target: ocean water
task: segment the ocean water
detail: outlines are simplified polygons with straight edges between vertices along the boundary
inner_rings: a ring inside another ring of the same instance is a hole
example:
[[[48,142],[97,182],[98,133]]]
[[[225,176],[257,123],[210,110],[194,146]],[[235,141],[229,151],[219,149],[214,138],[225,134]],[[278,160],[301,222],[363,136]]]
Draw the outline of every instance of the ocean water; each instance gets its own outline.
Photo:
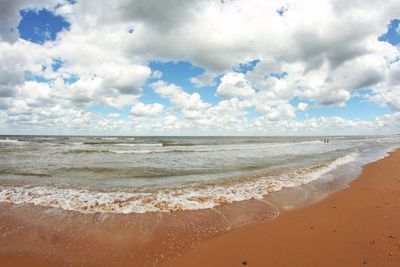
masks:
[[[383,157],[387,152],[399,146],[400,136],[375,136],[329,137],[329,144],[322,141],[327,137],[104,137],[54,136],[1,136],[0,141],[0,201],[18,204],[30,203],[43,206],[54,207],[86,213],[102,212],[125,213],[141,213],[155,211],[191,210],[208,208],[232,202],[253,199],[262,199],[265,195],[289,187],[295,187],[320,179],[325,179],[334,170],[348,166],[360,166]]]

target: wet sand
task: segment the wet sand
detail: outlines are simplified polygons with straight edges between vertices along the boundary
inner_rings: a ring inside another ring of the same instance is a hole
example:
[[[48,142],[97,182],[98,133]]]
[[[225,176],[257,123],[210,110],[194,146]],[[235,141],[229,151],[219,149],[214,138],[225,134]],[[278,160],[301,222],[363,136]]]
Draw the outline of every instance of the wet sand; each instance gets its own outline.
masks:
[[[167,266],[306,266],[400,266],[400,150],[381,160],[367,165],[358,179],[351,183],[351,186],[332,195],[320,202],[304,208],[288,211],[271,221],[253,224],[234,230],[215,238],[204,241],[187,254],[168,263]]]
[[[117,266],[157,266],[161,263],[179,256],[194,247],[202,241],[248,223],[250,220],[263,221],[276,215],[275,210],[265,202],[259,201],[244,201],[228,205],[223,205],[216,208],[192,211],[163,212],[139,214],[118,214],[106,213],[84,214],[77,212],[66,211],[58,208],[48,208],[30,205],[14,205],[0,202],[0,267],[17,266]],[[247,210],[246,214],[238,214],[242,210]]]
[[[0,202],[0,266],[161,266],[335,266],[399,266],[400,238],[400,150],[384,159],[366,166],[360,178],[353,182],[350,188],[339,191],[318,203],[288,211],[282,211],[282,207],[278,207],[277,203],[304,205],[327,196],[329,191],[336,191],[345,187],[347,183],[335,181],[322,184],[325,188],[321,191],[321,185],[312,184],[266,196],[266,201],[250,200],[219,206],[213,209],[164,213],[128,214],[88,214],[30,205],[14,205]]]

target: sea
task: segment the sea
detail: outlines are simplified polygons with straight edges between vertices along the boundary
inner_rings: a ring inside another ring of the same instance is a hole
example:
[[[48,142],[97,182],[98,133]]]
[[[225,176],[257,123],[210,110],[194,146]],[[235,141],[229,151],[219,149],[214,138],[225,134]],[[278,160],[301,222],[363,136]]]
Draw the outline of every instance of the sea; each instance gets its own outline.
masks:
[[[356,178],[364,165],[384,157],[389,152],[400,146],[400,135],[388,136],[360,136],[254,137],[227,137],[113,136],[0,136],[0,202],[12,203],[16,205],[29,204],[85,213],[131,213],[168,212],[212,208],[220,205],[254,199],[263,199],[266,195],[288,188],[293,188],[324,179],[341,179],[345,176]],[[334,177],[338,170],[342,170],[340,177]]]

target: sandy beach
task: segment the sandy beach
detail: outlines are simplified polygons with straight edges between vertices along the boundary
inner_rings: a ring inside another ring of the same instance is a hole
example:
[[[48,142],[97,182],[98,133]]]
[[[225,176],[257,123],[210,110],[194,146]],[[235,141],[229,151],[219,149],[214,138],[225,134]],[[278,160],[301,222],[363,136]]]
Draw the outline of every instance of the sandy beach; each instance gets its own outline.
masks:
[[[263,202],[257,201],[245,201],[204,210],[134,214],[85,214],[54,208],[46,208],[29,204],[17,205],[0,203],[0,266],[182,266],[395,266],[399,266],[400,262],[400,199],[398,193],[400,189],[400,151],[395,151],[385,158],[370,164],[365,167],[360,177],[350,184],[348,188],[339,191],[316,203],[299,208],[283,211],[275,218],[275,210]],[[294,193],[292,202],[308,202],[297,198]]]
[[[241,228],[202,243],[189,253],[171,262],[167,266],[310,266],[400,266],[400,150],[390,154],[390,156],[366,166],[358,179],[351,183],[350,187],[334,194],[320,202],[304,208],[290,211],[269,222],[259,223]]]
[[[242,0],[161,1],[141,0],[0,0],[0,267],[232,267],[236,266],[315,267],[400,266],[400,0],[371,1],[351,0],[278,1]]]

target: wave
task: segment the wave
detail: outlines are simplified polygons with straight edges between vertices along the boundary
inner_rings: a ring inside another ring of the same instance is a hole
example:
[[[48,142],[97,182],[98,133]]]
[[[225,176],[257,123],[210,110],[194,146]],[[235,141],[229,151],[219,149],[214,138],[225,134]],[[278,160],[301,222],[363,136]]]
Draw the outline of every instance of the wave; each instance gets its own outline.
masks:
[[[14,139],[0,139],[0,143],[5,144],[15,145],[19,144],[18,145],[27,143],[28,142],[21,141]]]
[[[107,141],[86,141],[82,143],[85,145],[104,145],[110,144],[114,144],[118,143],[114,141],[109,141],[105,140]]]
[[[136,143],[118,139],[114,140],[109,139],[105,139],[103,140],[99,140],[91,141],[93,140],[83,142],[84,145],[122,145],[141,146],[162,146],[162,143]]]
[[[51,177],[51,174],[45,173],[26,172],[22,172],[18,170],[14,171],[5,169],[0,169],[0,175],[8,175],[25,176],[43,177]]]
[[[178,147],[185,146],[183,147],[198,146],[225,146],[238,144],[236,142],[230,143],[232,142],[224,142],[220,140],[219,141],[218,143],[217,141],[211,142],[177,142],[167,141],[161,140],[160,142],[163,146],[168,147],[170,146],[174,147]],[[261,142],[253,140],[243,142],[239,145],[248,146],[265,145],[267,144],[272,146],[273,145],[291,144],[289,145],[297,144],[318,143],[322,142],[320,141],[322,140],[315,140],[299,142],[283,142],[285,143],[277,142]]]
[[[111,151],[106,150],[102,150],[86,149],[73,149],[71,150],[65,151],[62,153],[67,154],[80,154],[97,153],[107,153]]]
[[[148,154],[153,153],[168,152],[166,151],[159,151],[143,150],[108,150],[108,152],[118,154]]]
[[[102,192],[85,189],[62,188],[45,186],[37,187],[7,186],[0,186],[0,201],[17,204],[31,204],[85,213],[134,213],[157,212],[166,212],[180,210],[190,210],[210,208],[223,204],[252,199],[262,199],[264,195],[288,187],[293,187],[308,183],[322,177],[337,167],[354,161],[359,157],[359,153],[353,153],[329,162],[287,172],[280,175],[270,175],[228,183],[202,184],[188,184],[177,187],[163,187],[156,190],[145,189],[127,192],[119,191]]]
[[[123,146],[138,147],[161,147],[164,145],[161,143],[116,143],[115,145],[119,146]]]
[[[62,167],[51,171],[50,173],[55,176],[59,175],[73,177],[89,177],[92,179],[108,179],[106,180],[117,178],[127,179],[154,178],[164,178],[176,176],[186,176],[206,174],[218,172],[218,170],[212,170],[208,171],[203,169],[176,169],[144,166],[116,167],[112,167],[106,166],[102,167],[94,166],[86,166],[76,167]]]
[[[140,154],[163,153],[171,153],[210,152],[227,151],[246,150],[257,149],[274,148],[292,146],[298,146],[310,144],[321,143],[321,141],[306,141],[308,142],[284,143],[269,143],[251,144],[229,145],[217,145],[213,146],[205,145],[167,145],[160,143],[112,143],[113,146],[104,149],[73,149],[63,152],[66,153],[104,153],[127,154]],[[121,147],[121,148],[128,147],[138,148],[136,149],[116,149],[112,147],[114,146]],[[111,144],[109,143],[97,143],[100,144]]]

